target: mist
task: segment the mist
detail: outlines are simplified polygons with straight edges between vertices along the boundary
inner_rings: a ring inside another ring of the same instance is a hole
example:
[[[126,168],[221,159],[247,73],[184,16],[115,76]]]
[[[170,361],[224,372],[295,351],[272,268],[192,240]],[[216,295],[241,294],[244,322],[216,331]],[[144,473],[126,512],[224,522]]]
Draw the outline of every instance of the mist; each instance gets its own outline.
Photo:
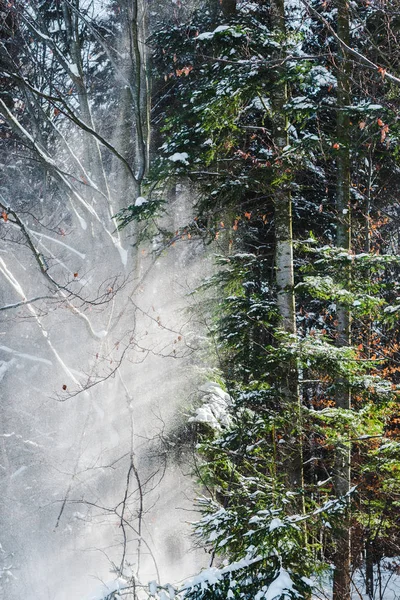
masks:
[[[193,508],[196,491],[189,460],[177,451],[172,433],[180,430],[190,416],[190,400],[205,376],[199,376],[206,332],[190,306],[190,294],[210,271],[212,259],[201,242],[185,238],[166,245],[156,226],[141,242],[142,224],[132,224],[119,233],[114,215],[141,193],[138,117],[130,100],[123,107],[124,71],[104,75],[100,66],[94,94],[89,86],[85,101],[91,115],[83,117],[79,97],[88,80],[79,71],[86,63],[67,55],[69,72],[59,73],[70,108],[112,141],[112,147],[129,161],[136,176],[128,178],[121,161],[52,106],[43,121],[39,111],[33,119],[28,112],[34,105],[33,96],[21,100],[21,87],[13,88],[12,70],[27,49],[17,50],[10,41],[7,85],[8,105],[3,102],[2,139],[2,207],[0,272],[2,276],[0,362],[2,401],[0,433],[1,528],[0,541],[0,594],[12,600],[27,597],[37,600],[98,599],[111,590],[103,582],[134,580],[139,587],[152,581],[175,582],[195,572],[207,557],[195,548],[190,522],[197,519]],[[163,230],[179,231],[192,216],[192,195],[183,187],[171,195],[161,222]],[[33,25],[45,28],[35,5],[31,13],[7,26],[29,30]],[[107,17],[110,6],[104,2],[84,18]],[[119,86],[105,103],[97,102],[100,88]],[[42,70],[56,51],[44,39]],[[55,35],[66,27],[59,19],[59,30],[51,28],[54,44],[62,45]],[[39,71],[27,70],[26,82],[33,81]],[[119,117],[106,122],[105,115],[112,108]],[[130,106],[130,122],[120,121]],[[124,46],[123,27],[117,45]],[[48,135],[50,124],[56,133]]]
[[[196,517],[187,511],[193,506],[194,493],[189,464],[186,469],[169,459],[166,441],[169,430],[186,418],[188,401],[199,380],[194,366],[196,349],[200,332],[188,313],[188,292],[196,286],[207,265],[203,252],[197,243],[178,244],[155,261],[147,244],[134,252],[135,269],[126,276],[117,255],[102,257],[78,227],[72,228],[67,243],[86,256],[83,260],[66,249],[61,260],[85,280],[85,291],[96,290],[99,282],[108,282],[118,271],[125,286],[103,307],[82,312],[90,321],[90,329],[109,332],[99,339],[91,333],[88,324],[66,307],[51,304],[32,315],[26,307],[2,320],[2,378],[3,395],[1,443],[2,451],[2,546],[4,573],[1,581],[5,593],[16,599],[29,589],[37,600],[87,597],[98,580],[112,580],[111,569],[129,563],[128,576],[138,569],[138,537],[143,536],[138,577],[145,582],[159,577],[164,581],[179,579],[192,571],[198,562],[187,522]],[[24,284],[25,295],[29,298],[36,279],[20,269],[24,257],[6,250],[3,268]],[[137,530],[139,509],[142,531]]]

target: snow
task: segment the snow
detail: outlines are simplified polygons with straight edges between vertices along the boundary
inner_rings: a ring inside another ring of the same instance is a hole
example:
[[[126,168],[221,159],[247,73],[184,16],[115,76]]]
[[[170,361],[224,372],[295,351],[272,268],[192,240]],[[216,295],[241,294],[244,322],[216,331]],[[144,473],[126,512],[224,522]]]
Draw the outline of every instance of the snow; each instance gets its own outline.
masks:
[[[171,161],[174,162],[181,162],[186,165],[188,165],[189,164],[187,158],[188,160],[189,156],[186,152],[182,152],[182,153],[177,152],[167,158]]]
[[[231,28],[227,25],[220,25],[212,32],[205,32],[201,34],[195,39],[200,40],[212,39],[214,35],[214,34],[229,30]]]
[[[136,199],[135,204],[136,205],[134,206],[139,207],[147,203],[148,202],[147,199],[142,196],[140,196]]]
[[[228,413],[228,408],[231,402],[230,396],[215,382],[209,382],[200,388],[200,391],[205,393],[202,406],[196,409],[195,415],[189,418],[189,422],[196,423],[206,423],[216,430],[221,430],[222,427],[229,427],[232,419]]]
[[[285,526],[284,522],[280,519],[279,518],[275,518],[271,520],[269,527],[269,531],[271,532],[276,529]]]
[[[399,562],[399,557],[393,558],[383,558],[380,565],[381,575],[381,584],[379,587],[379,574],[377,565],[374,565],[374,589],[372,598],[377,600],[382,597],[385,600],[399,600],[400,596],[400,578],[398,566]],[[353,587],[351,597],[352,600],[370,600],[371,596],[367,595],[365,591],[365,564],[363,567],[355,572],[352,577],[353,583]],[[332,586],[331,581],[324,580],[320,586],[316,586],[314,581],[312,586],[316,588],[316,594],[312,596],[313,600],[318,600],[322,597],[326,600],[331,600],[332,596]],[[382,595],[379,592],[381,587]]]
[[[201,573],[186,581],[183,587],[183,591],[187,590],[189,591],[195,587],[199,587],[206,590],[209,585],[213,585],[221,580],[225,574],[232,574],[239,570],[244,569],[262,560],[262,556],[256,556],[254,559],[247,556],[238,561],[231,563],[220,569],[213,567],[203,570]]]
[[[117,592],[123,590],[129,586],[128,582],[121,578],[120,578],[104,583],[102,583],[94,593],[87,596],[85,600],[103,600],[112,593]]]
[[[269,99],[265,96],[260,97],[259,95],[252,100],[251,104],[255,109],[260,110],[271,110],[271,104]]]
[[[229,26],[225,25],[221,25],[217,27],[214,31],[214,33],[217,33],[228,30],[229,28]]]
[[[208,40],[213,38],[215,34],[221,33],[223,32],[227,32],[233,36],[234,37],[241,37],[243,34],[231,26],[225,25],[219,25],[214,31],[210,32],[204,32],[197,36],[196,40]]]
[[[290,105],[295,109],[303,110],[304,109],[315,108],[315,105],[305,96],[298,96],[300,97],[296,97],[292,98],[289,104]]]
[[[154,581],[150,581],[148,585],[149,589],[149,591],[150,595],[154,596],[157,594],[157,590],[158,586],[157,582],[153,580]]]
[[[70,63],[68,66],[70,71],[75,77],[79,77],[79,72],[76,64]]]
[[[319,88],[332,86],[334,89],[337,85],[337,81],[335,76],[324,66],[318,65],[310,69],[309,76],[311,79],[312,85]]]
[[[267,592],[264,596],[265,600],[271,600],[285,598],[289,598],[292,596],[288,594],[293,591],[294,588],[293,583],[288,573],[285,569],[281,568],[278,577],[272,582],[268,588]]]

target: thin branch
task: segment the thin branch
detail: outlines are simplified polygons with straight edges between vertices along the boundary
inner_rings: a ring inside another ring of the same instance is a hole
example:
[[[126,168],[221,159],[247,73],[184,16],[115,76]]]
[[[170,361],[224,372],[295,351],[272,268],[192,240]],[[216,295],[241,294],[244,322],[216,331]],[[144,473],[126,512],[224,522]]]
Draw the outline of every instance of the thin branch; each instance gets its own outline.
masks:
[[[0,307],[0,311],[3,311],[18,308],[25,305],[34,303],[35,302],[42,300],[50,299],[55,299],[55,296],[50,296],[46,295],[44,296],[39,296],[25,300],[12,304],[10,304]]]
[[[96,131],[80,119],[69,106],[67,102],[60,96],[52,96],[41,91],[32,85],[24,78],[14,73],[9,75],[20,84],[22,84],[28,88],[31,92],[45,99],[71,121],[75,123],[82,130],[90,134],[95,138],[123,163],[133,180],[137,183],[137,179],[131,167],[128,162],[118,151],[115,147]],[[9,115],[13,116],[8,109],[2,100],[0,100],[1,103]],[[57,105],[61,104],[64,110]]]
[[[383,79],[385,78],[400,86],[400,79],[381,67],[353,48],[352,48],[341,39],[327,20],[314,8],[305,0],[300,0],[307,10],[312,14],[322,23],[323,23],[330,33],[348,54],[356,58],[359,62],[381,74]]]

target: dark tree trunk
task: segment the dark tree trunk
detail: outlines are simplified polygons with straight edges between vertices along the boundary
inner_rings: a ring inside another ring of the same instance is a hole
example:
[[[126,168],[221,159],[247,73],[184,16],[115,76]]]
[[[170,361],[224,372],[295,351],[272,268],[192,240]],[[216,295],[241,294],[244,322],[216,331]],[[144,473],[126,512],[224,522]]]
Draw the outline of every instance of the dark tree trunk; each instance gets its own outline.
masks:
[[[347,107],[350,103],[350,62],[344,49],[340,47],[338,60],[337,123],[337,144],[339,144],[337,162],[337,196],[336,200],[337,216],[337,246],[346,249],[350,254],[351,248],[351,218],[350,195],[350,140],[349,129],[350,125]],[[334,558],[335,567],[333,589],[333,600],[350,600],[350,568],[351,564],[350,539],[350,516],[348,507],[343,517],[337,525],[336,534],[336,550]],[[350,489],[350,443],[346,442],[337,446],[336,451],[334,473],[334,480],[335,490],[338,497],[346,496]],[[348,307],[338,304],[337,313],[337,346],[342,347],[349,346],[351,342],[351,316]],[[349,45],[349,9],[347,0],[337,0],[338,18],[337,32],[339,36],[345,43]],[[349,388],[345,380],[339,377],[336,381],[336,408],[351,409],[351,397]],[[345,285],[350,283],[350,266],[345,268]]]

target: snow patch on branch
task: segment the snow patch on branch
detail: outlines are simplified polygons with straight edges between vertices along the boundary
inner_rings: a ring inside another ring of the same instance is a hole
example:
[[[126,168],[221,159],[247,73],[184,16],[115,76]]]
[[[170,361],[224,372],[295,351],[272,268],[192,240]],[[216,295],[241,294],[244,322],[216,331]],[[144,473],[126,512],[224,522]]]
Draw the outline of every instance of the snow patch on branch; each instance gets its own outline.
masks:
[[[204,393],[203,402],[202,406],[196,409],[195,415],[189,418],[189,422],[196,423],[202,423],[207,424],[213,429],[219,431],[224,427],[229,427],[231,423],[231,418],[228,411],[231,403],[231,398],[216,382],[209,382],[200,388],[200,391]]]
[[[189,164],[188,160],[189,156],[188,153],[184,152],[181,153],[177,152],[167,158],[172,162],[181,162],[186,165],[188,165]]]
[[[128,582],[122,578],[118,578],[101,584],[97,590],[93,593],[88,595],[85,600],[104,600],[114,594],[120,591],[126,590],[129,586]]]

